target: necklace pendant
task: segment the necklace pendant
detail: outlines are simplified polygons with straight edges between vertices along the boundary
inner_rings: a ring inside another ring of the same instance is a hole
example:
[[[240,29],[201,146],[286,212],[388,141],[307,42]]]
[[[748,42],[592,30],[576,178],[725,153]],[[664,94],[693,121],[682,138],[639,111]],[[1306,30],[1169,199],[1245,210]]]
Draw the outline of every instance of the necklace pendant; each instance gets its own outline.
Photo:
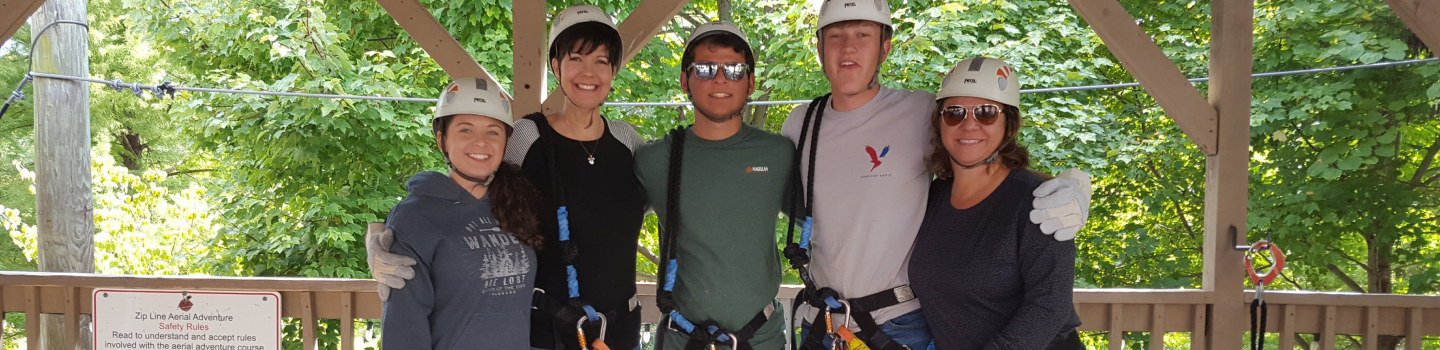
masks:
[[[591,157],[588,157],[588,162],[590,165],[594,165],[595,163],[595,159],[592,155]]]

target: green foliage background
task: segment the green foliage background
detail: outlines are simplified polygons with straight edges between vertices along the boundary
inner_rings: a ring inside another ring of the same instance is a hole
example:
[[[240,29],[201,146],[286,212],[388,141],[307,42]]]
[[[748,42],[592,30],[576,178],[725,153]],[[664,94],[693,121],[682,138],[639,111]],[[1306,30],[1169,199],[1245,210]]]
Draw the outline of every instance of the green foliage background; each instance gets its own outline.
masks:
[[[364,222],[381,220],[404,193],[401,183],[416,171],[443,167],[426,131],[431,105],[186,93],[174,101],[143,98],[91,86],[98,265],[106,273],[345,277],[367,278],[362,239]],[[1440,118],[1440,64],[1420,65],[1255,79],[1253,105],[1249,239],[1271,236],[1287,250],[1290,262],[1279,289],[1434,294],[1440,286],[1436,241],[1440,238]],[[192,86],[367,95],[429,97],[447,81],[442,71],[373,0],[91,0],[91,75],[147,83],[170,81]],[[1196,288],[1200,287],[1206,160],[1142,88],[1027,94],[1022,100],[1026,127],[1021,134],[1038,169],[1051,173],[1075,166],[1093,174],[1095,191],[1090,224],[1078,239],[1077,287]],[[933,90],[954,62],[976,54],[1005,58],[1021,72],[1025,88],[1091,85],[1134,81],[1066,2],[1034,0],[891,0],[897,27],[893,50],[883,68],[882,83],[893,88]],[[757,100],[810,99],[829,90],[815,58],[813,33],[818,0],[699,0],[688,5],[619,73],[612,101],[683,101],[678,84],[679,49],[690,28],[717,17],[732,20],[748,33],[759,55]],[[1266,72],[1435,57],[1382,2],[1349,0],[1259,0],[1255,12],[1255,71]],[[0,207],[11,240],[0,239],[0,270],[34,270],[24,246],[33,233],[33,196],[25,173],[34,168],[33,109],[25,100],[0,119]],[[1208,74],[1209,6],[1208,1],[1121,1],[1186,76],[1200,77]],[[422,1],[464,47],[504,82],[511,73],[510,1],[494,0]],[[606,107],[604,114],[633,122],[648,139],[684,122],[675,108]],[[0,87],[17,82],[25,72],[29,26],[0,48]],[[747,122],[777,132],[791,106],[747,109]],[[593,2],[624,20],[640,0],[601,0]],[[654,248],[654,217],[647,220],[641,244]],[[655,265],[639,254],[641,281],[652,277]],[[1149,338],[1132,333],[1130,347],[1144,347]],[[552,14],[573,1],[548,0]],[[18,335],[14,320],[5,329],[7,341]],[[1381,348],[1393,348],[1399,339],[1385,338]],[[338,324],[325,327],[330,340]]]

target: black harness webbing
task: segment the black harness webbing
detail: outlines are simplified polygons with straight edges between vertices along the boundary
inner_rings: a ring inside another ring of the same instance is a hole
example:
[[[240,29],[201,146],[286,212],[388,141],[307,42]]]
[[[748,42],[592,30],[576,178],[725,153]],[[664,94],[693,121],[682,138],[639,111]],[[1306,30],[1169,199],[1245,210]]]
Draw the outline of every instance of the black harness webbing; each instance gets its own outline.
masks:
[[[818,287],[809,271],[809,244],[813,222],[813,211],[815,168],[820,126],[823,120],[823,115],[831,96],[827,94],[812,101],[807,109],[793,159],[795,160],[792,170],[789,216],[786,239],[788,243],[782,252],[797,271],[805,287],[798,295],[791,309],[792,315],[798,312],[799,305],[807,303],[818,310],[806,338],[799,344],[792,343],[792,349],[823,350],[823,336],[833,332],[820,322],[827,313],[849,313],[860,328],[857,337],[873,350],[903,350],[902,346],[881,331],[870,312],[914,299],[907,286],[902,286],[863,297],[846,300],[849,309],[839,301],[844,299],[834,289]],[[801,238],[798,243],[793,240],[797,217],[803,217]],[[807,140],[809,144],[807,173],[802,175],[800,161],[806,160],[804,151]],[[802,185],[801,176],[807,176]],[[907,293],[900,293],[902,288]]]
[[[680,200],[681,178],[684,147],[687,131],[686,127],[678,127],[670,132],[671,143],[667,179],[666,220],[661,230],[660,249],[661,273],[657,274],[660,279],[659,283],[662,288],[658,291],[656,301],[663,318],[662,322],[667,328],[676,330],[687,335],[688,339],[684,350],[699,350],[706,349],[714,345],[731,345],[734,350],[752,350],[749,341],[758,329],[768,321],[770,315],[762,310],[744,326],[737,330],[729,330],[722,327],[712,320],[700,322],[692,322],[681,315],[676,309],[673,291],[678,271],[676,256],[676,242],[680,225]],[[655,348],[659,350],[663,349],[665,332],[660,330]]]

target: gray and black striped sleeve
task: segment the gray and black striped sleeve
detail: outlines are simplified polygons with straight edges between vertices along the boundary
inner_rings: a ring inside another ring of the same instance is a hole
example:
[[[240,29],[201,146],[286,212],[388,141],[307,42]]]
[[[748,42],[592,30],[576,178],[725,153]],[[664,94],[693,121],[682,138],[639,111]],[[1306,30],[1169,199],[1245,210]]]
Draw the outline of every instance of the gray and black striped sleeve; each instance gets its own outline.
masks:
[[[503,161],[521,167],[532,145],[539,139],[539,132],[537,126],[532,120],[526,119],[522,119],[514,122],[514,130],[507,144]]]
[[[638,133],[633,125],[625,121],[616,119],[607,119],[607,126],[610,130],[611,134],[631,151],[632,155],[642,146],[646,143],[642,137]]]

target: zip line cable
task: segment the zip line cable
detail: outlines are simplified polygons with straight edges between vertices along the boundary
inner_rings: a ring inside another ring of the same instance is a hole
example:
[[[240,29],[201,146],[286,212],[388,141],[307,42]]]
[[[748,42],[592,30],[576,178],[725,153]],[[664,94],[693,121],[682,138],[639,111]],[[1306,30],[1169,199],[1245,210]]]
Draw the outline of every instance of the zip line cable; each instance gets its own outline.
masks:
[[[0,111],[0,118],[14,100],[24,100],[23,87],[32,77],[86,82],[108,86],[118,92],[128,89],[139,98],[147,91],[162,99],[167,95],[173,100],[175,91],[184,91],[293,97],[324,98],[380,101],[436,103],[438,99],[422,98],[349,95],[286,92],[255,90],[208,88],[180,86],[167,82],[157,85],[150,85],[135,83],[126,83],[119,79],[111,81],[82,77],[36,72],[28,73]],[[1259,73],[1251,74],[1252,78],[1296,75],[1389,67],[1440,62],[1440,58],[1430,58],[1346,66]],[[1082,91],[1104,89],[1138,87],[1140,83],[1120,83],[1082,86],[1026,89],[1019,91],[1023,94]],[[691,106],[690,102],[606,102],[602,106],[619,107],[650,107]],[[802,104],[812,102],[808,100],[783,100],[781,101],[753,101],[746,104],[753,106]],[[1187,79],[1191,83],[1208,82],[1209,77]],[[72,21],[58,21],[50,25],[61,23],[84,24]]]
[[[69,24],[78,25],[86,29],[87,36],[89,28],[88,24],[83,22],[70,20],[57,20],[48,24],[39,31],[37,35],[34,35],[28,50],[27,65],[27,72],[33,72],[33,57],[36,46],[40,37],[44,35],[46,31],[58,24]],[[24,100],[23,88],[32,80],[31,74],[27,74],[20,82],[17,87],[7,99],[3,106],[0,106],[0,118],[3,118],[5,113],[15,100]]]

